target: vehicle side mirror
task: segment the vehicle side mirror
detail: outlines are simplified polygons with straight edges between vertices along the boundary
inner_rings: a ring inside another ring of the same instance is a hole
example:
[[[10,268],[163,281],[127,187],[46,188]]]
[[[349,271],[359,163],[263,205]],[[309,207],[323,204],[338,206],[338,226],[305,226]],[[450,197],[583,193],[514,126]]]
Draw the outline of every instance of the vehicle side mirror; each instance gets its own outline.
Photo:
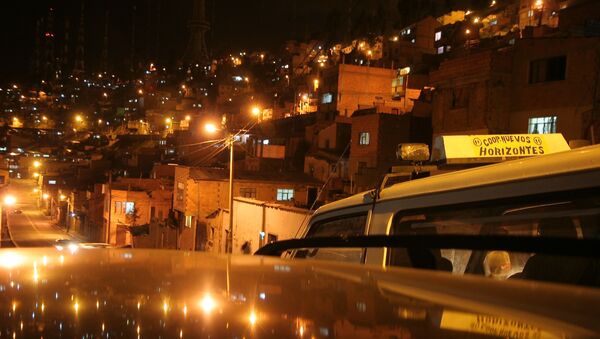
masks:
[[[396,155],[398,159],[405,160],[414,161],[412,162],[428,161],[430,158],[429,146],[427,144],[415,143],[405,143],[403,144],[399,144],[397,148]]]

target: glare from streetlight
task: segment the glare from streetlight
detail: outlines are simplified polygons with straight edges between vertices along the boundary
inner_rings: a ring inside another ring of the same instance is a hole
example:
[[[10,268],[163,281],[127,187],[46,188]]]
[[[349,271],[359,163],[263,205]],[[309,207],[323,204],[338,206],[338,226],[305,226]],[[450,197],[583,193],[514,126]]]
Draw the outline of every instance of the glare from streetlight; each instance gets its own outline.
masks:
[[[33,164],[34,168],[39,168],[41,166],[41,162],[37,161],[34,161]]]
[[[185,118],[185,120],[190,121],[191,120],[191,116],[190,115],[186,115]]]
[[[11,195],[8,195],[4,197],[4,205],[8,206],[12,206],[13,205],[16,203],[16,199],[15,197]]]
[[[75,119],[77,122],[82,122],[83,120],[82,116],[81,115],[77,115],[76,114]]]
[[[212,134],[213,133],[214,133],[219,130],[218,129],[216,125],[212,123],[207,123],[205,126],[205,131]]]
[[[165,121],[166,124],[171,124],[172,121],[171,118],[166,118]]]
[[[35,172],[34,174],[33,172],[33,177],[36,178],[37,178],[41,175],[37,172]]]
[[[44,200],[50,199],[49,198],[49,194],[48,193],[44,193],[42,196]]]
[[[253,108],[252,106],[251,112],[253,115],[258,116],[260,113],[260,108],[258,106],[254,106]]]

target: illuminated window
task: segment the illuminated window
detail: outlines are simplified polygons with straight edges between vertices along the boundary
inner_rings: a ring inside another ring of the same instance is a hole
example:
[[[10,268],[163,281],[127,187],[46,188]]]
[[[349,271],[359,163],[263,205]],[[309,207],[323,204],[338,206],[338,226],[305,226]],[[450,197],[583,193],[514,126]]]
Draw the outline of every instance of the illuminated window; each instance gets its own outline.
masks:
[[[444,52],[444,48],[445,47],[441,46],[437,48],[437,54],[443,54]]]
[[[193,227],[192,226],[192,224],[193,216],[189,215],[190,216],[185,216],[185,226],[189,228]]]
[[[125,202],[125,213],[128,214],[133,214],[135,210],[135,203],[133,202]]]
[[[277,189],[277,198],[276,196],[277,201],[289,201],[293,199],[294,195],[294,189]]]
[[[437,41],[441,40],[442,34],[442,32],[440,31],[436,32],[435,33],[435,41]]]
[[[557,117],[555,116],[550,116],[546,117],[541,117],[529,118],[528,133],[533,134],[539,134],[556,133],[556,129]]]
[[[50,180],[49,179],[48,184],[53,185],[57,184],[56,183],[56,180]]]
[[[324,93],[322,97],[322,103],[325,104],[331,103],[333,99],[333,97],[331,93]]]
[[[370,143],[370,133],[368,132],[361,132],[359,135],[359,145],[369,145]]]
[[[184,197],[184,191],[185,187],[184,183],[180,182],[178,182],[177,185],[177,200],[179,201],[183,201]]]

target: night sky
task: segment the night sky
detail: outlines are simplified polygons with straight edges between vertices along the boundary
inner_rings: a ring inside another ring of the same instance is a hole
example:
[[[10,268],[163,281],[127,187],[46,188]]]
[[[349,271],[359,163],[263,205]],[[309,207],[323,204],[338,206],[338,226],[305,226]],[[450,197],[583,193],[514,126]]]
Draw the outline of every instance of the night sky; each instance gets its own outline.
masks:
[[[85,2],[85,55],[86,69],[93,71],[99,69],[102,48],[106,13],[109,19],[109,63],[113,71],[118,72],[128,69],[132,43],[132,31],[135,22],[135,58],[140,62],[154,61],[166,65],[173,65],[183,55],[188,38],[187,22],[191,14],[192,0],[65,0],[61,1],[37,0],[32,2],[12,1],[3,3],[0,12],[0,41],[2,48],[0,55],[0,83],[27,78],[30,69],[35,43],[36,20],[47,17],[50,8],[54,9],[54,31],[57,44],[55,55],[62,55],[65,21],[69,20],[70,32],[69,56],[72,60],[78,28],[81,4]],[[396,1],[390,0],[206,0],[207,16],[212,26],[207,37],[210,52],[214,55],[230,51],[267,49],[272,51],[280,46],[287,39],[330,38],[333,31],[343,31],[340,27],[349,8],[353,8],[358,17],[354,22],[369,22],[377,24],[382,12],[389,12],[382,8]],[[444,11],[451,0],[400,0],[409,13],[411,9]],[[423,6],[424,1],[435,5]],[[356,31],[356,35],[366,32]]]

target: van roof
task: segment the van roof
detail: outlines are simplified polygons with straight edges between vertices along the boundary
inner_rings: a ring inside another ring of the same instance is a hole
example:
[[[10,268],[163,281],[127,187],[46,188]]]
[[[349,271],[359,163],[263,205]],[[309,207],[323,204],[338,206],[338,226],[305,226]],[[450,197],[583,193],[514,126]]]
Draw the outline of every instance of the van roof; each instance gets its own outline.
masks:
[[[405,197],[430,193],[508,182],[526,178],[536,178],[600,168],[600,145],[594,145],[573,150],[529,158],[508,161],[496,164],[448,173],[396,184],[380,191],[380,201],[401,197]],[[352,196],[320,207],[315,213],[316,215],[339,209],[373,202],[369,190]]]

